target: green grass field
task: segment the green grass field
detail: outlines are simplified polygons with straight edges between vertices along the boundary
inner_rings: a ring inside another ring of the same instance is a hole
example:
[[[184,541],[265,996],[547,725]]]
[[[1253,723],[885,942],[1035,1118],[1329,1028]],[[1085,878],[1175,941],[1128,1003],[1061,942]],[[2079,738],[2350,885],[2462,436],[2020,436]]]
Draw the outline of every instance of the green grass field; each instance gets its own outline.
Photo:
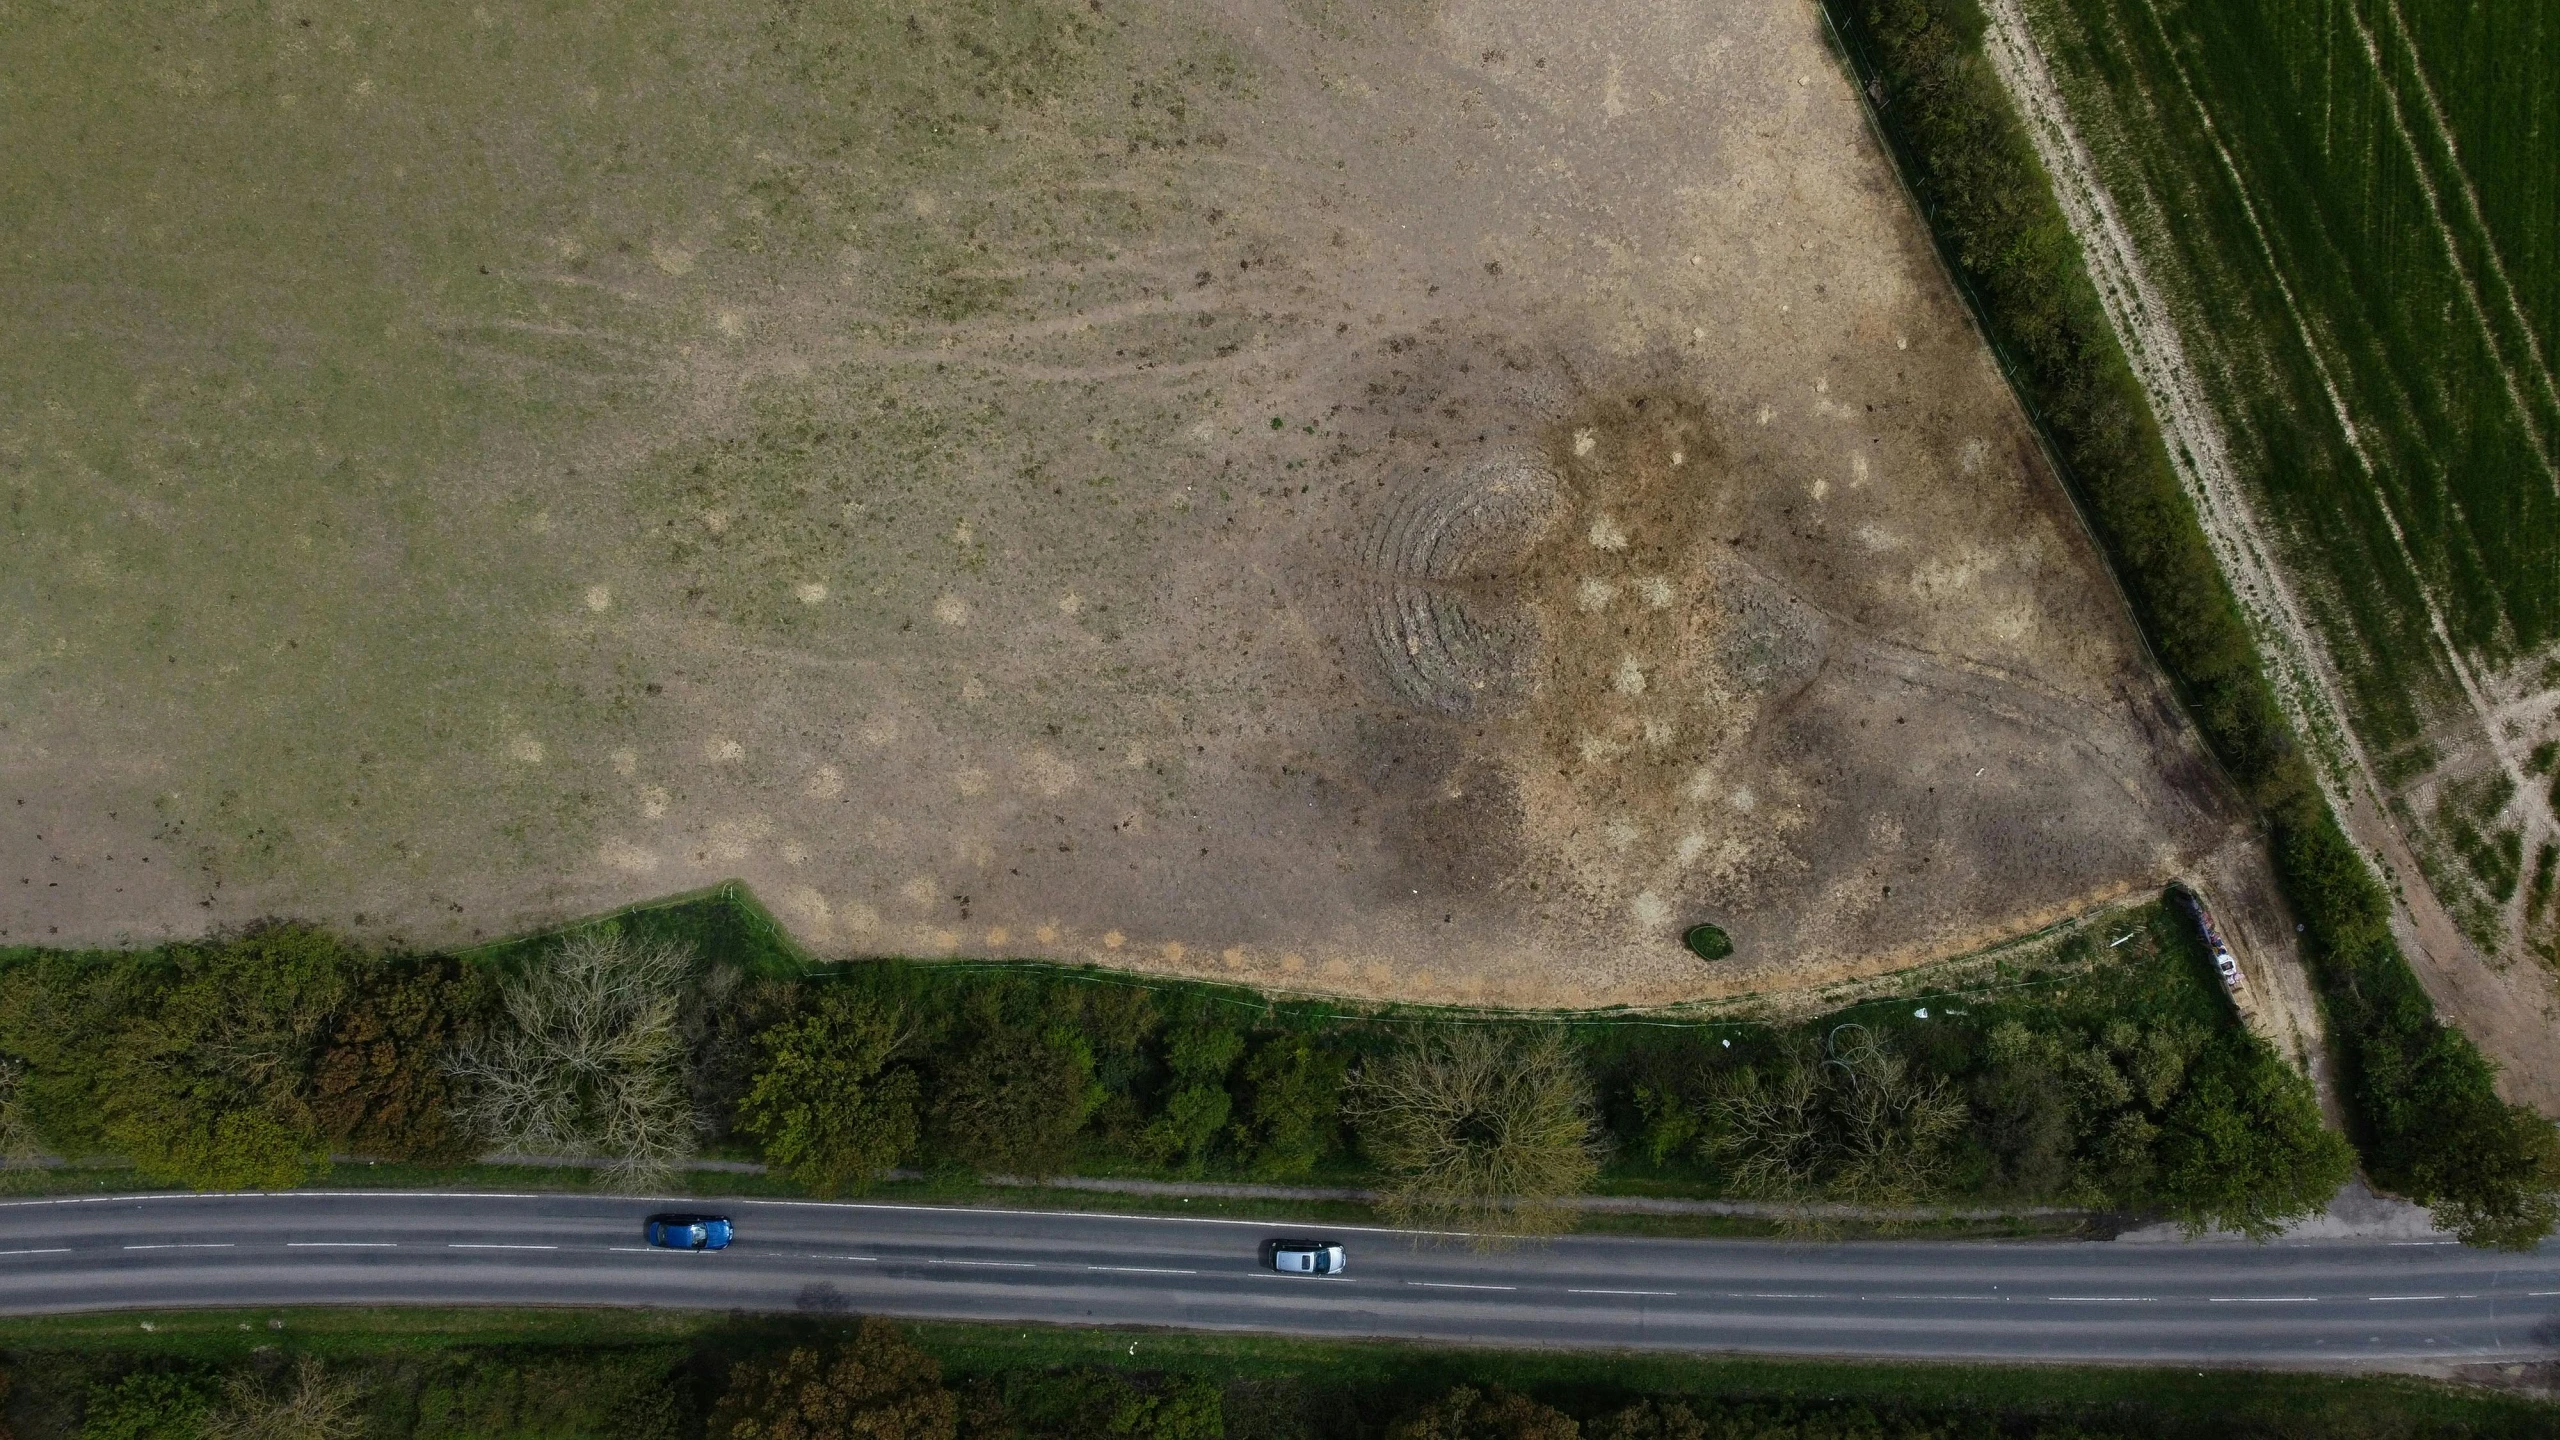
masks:
[[[2279,530],[2384,797],[2457,923],[2493,957],[2537,945],[2560,961],[2549,907],[2531,904],[2529,863],[2550,830],[2547,779],[2530,774],[2532,752],[2560,723],[2560,486],[2560,166],[2560,10],[2459,0],[2277,0],[2245,7],[2155,0],[2027,0],[2029,21],[2226,427],[2235,464]]]

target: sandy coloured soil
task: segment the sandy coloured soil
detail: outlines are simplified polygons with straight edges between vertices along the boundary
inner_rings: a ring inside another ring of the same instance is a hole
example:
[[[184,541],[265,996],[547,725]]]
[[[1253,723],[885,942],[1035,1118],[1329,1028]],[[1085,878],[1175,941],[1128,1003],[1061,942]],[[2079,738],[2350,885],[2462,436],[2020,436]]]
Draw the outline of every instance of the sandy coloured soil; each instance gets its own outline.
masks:
[[[1868,975],[1970,949],[2161,881],[2223,850],[2236,821],[1862,122],[1809,3],[1500,3],[1367,7],[1238,1],[1182,20],[1112,9],[1083,89],[1025,113],[978,167],[882,183],[860,149],[802,143],[779,215],[827,192],[822,241],[757,241],[759,138],[679,221],[563,219],[496,265],[517,290],[482,306],[387,261],[371,280],[438,365],[528,394],[583,397],[582,356],[611,355],[619,391],[428,456],[415,481],[334,499],[300,600],[236,614],[210,600],[262,552],[190,537],[187,515],[225,505],[245,531],[308,535],[307,496],[139,480],[109,506],[161,548],[65,540],[13,641],[0,713],[0,929],[8,940],[114,942],[292,913],[419,945],[492,936],[736,876],[822,954],[1043,955],[1373,996],[1540,1005],[1643,1003]],[[95,550],[107,584],[148,592],[186,573],[212,613],[175,646],[70,572]],[[30,443],[8,454],[22,490],[81,484]],[[1725,926],[1738,953],[1710,967],[1677,943],[1701,919]]]

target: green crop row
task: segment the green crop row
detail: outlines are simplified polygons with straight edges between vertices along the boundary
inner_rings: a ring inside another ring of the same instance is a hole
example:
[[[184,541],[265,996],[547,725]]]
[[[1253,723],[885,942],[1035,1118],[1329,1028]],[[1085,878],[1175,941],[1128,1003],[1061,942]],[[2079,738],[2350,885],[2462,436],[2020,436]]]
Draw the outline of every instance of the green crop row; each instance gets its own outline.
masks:
[[[2264,817],[2283,887],[2304,926],[2307,954],[2345,1064],[2363,1162],[2375,1183],[2429,1204],[2475,1242],[2529,1245],[2552,1229],[2560,1153],[2547,1122],[2496,1097],[2492,1067],[2464,1035],[2440,1023],[2389,931],[2387,898],[2340,830],[2276,701],[2243,615],[2218,567],[2027,136],[1982,51],[1983,18],[1972,0],[1826,0],[1836,35],[1878,104],[1875,113],[1951,268],[2053,452],[2060,473],[2097,535],[2142,627],[2214,753]]]

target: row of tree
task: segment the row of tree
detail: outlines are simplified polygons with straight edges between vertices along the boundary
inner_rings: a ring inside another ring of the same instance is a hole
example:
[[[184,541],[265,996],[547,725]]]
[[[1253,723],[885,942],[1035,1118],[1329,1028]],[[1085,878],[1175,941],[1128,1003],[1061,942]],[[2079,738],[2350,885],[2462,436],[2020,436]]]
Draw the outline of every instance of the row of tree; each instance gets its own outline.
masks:
[[[1505,1367],[1416,1354],[1388,1373],[1223,1377],[1115,1366],[1006,1363],[955,1375],[893,1323],[866,1318],[778,1344],[771,1337],[710,1336],[694,1347],[503,1348],[420,1358],[351,1352],[342,1342],[330,1361],[262,1349],[239,1363],[212,1365],[152,1356],[58,1358],[28,1379],[8,1409],[24,1433],[110,1440],[445,1440],[450,1437],[612,1434],[626,1440],[1373,1440],[2118,1440],[2188,1432],[2226,1436],[2544,1433],[2549,1418],[2474,1403],[2468,1416],[2425,1425],[2409,1391],[2334,1400],[2315,1415],[2252,1416],[2244,1399],[2181,1425],[2167,1406],[2003,1404],[1995,1400],[1881,1403],[1835,1398],[1759,1399],[1728,1394],[1648,1395],[1567,1385],[1538,1396],[1466,1375]]]
[[[2033,1006],[1996,1018],[1723,1033],[1700,1029],[1399,1022],[1248,1002],[1197,987],[1158,989],[1101,975],[877,963],[818,978],[756,977],[668,937],[606,924],[492,966],[443,958],[369,959],[315,928],[276,925],[218,942],[123,956],[39,954],[0,969],[0,1139],[17,1152],[128,1156],[151,1178],[206,1188],[291,1186],[335,1154],[443,1164],[499,1152],[600,1160],[613,1183],[650,1190],[699,1151],[756,1155],[814,1194],[853,1194],[896,1167],[1038,1176],[1078,1168],[1287,1181],[1320,1175],[1375,1186],[1398,1217],[1473,1228],[1549,1232],[1606,1165],[1697,1192],[1892,1206],[1961,1196],[2138,1209],[2257,1232],[2320,1206],[2349,1172],[2346,1150],[2321,1127],[2308,1084],[2235,1026],[2154,1008],[2144,1019]]]

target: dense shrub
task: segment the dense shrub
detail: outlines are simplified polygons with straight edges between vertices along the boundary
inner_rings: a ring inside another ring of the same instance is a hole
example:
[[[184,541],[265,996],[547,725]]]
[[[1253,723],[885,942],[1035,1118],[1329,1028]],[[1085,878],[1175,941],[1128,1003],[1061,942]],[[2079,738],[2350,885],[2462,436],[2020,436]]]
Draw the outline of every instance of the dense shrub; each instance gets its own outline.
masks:
[[[1388,1430],[1388,1440],[1577,1440],[1582,1431],[1576,1421],[1564,1412],[1529,1397],[1497,1387],[1487,1390],[1458,1386]]]
[[[25,1122],[48,1147],[64,1154],[124,1154],[148,1179],[200,1188],[274,1188],[297,1184],[326,1154],[327,1140],[311,1105],[310,1069],[344,997],[353,954],[335,936],[309,927],[274,924],[225,940],[171,947],[136,961],[66,955],[47,955],[0,974],[0,1046],[26,1068],[18,1084]]]
[[[475,1157],[481,1148],[455,1081],[443,1065],[448,1053],[487,1023],[497,991],[486,970],[446,958],[391,960],[354,971],[345,1002],[312,1071],[313,1113],[323,1133],[350,1154],[376,1159],[455,1164]]]
[[[959,1401],[943,1383],[940,1366],[883,1320],[865,1318],[852,1338],[829,1351],[798,1347],[772,1362],[747,1362],[736,1365],[706,1427],[710,1440],[952,1440],[958,1431]]]
[[[814,1193],[830,1197],[864,1190],[884,1171],[904,1160],[916,1145],[918,1083],[913,1070],[888,1063],[909,1037],[903,1016],[873,1000],[839,989],[830,989],[803,1014],[765,1030],[756,1041],[765,1059],[739,1109],[739,1128],[761,1141],[767,1162]]]
[[[2549,1124],[2496,1098],[2491,1067],[2465,1037],[2442,1028],[2387,929],[2387,899],[2337,826],[2275,700],[2243,618],[2186,498],[2037,159],[1981,49],[1982,19],[1972,0],[1825,0],[1882,100],[1881,118],[1935,230],[2024,397],[2062,461],[2063,475],[2097,534],[2144,630],[2217,758],[2268,817],[2281,879],[2304,925],[2315,976],[2348,1069],[2365,1164],[2377,1183],[2428,1203],[2473,1242],[2517,1244],[2549,1231],[2560,1177]]]

